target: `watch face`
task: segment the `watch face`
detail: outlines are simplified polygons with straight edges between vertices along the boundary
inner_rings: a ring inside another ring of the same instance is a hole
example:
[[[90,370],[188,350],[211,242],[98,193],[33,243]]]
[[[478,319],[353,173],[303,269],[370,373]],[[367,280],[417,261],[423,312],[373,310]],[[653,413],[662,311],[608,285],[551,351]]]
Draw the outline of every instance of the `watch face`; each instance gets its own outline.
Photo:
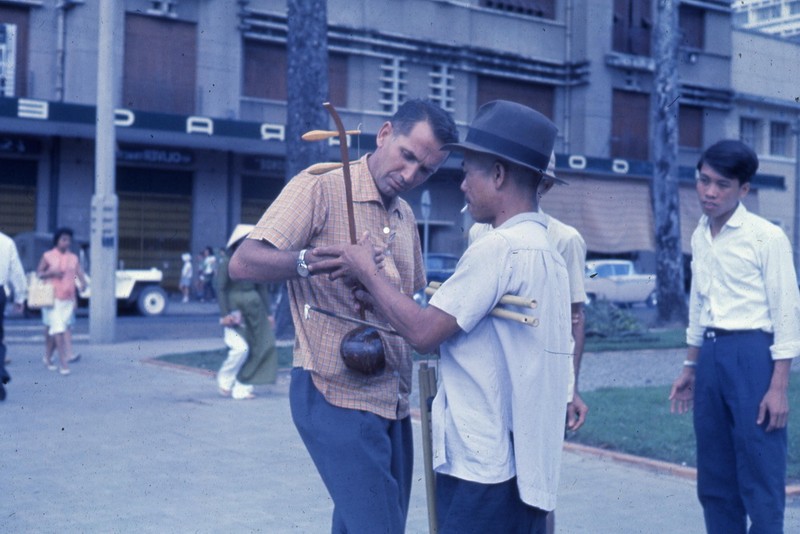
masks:
[[[297,270],[298,274],[302,277],[309,277],[309,272],[308,267],[304,262],[302,263],[298,263],[297,266]]]

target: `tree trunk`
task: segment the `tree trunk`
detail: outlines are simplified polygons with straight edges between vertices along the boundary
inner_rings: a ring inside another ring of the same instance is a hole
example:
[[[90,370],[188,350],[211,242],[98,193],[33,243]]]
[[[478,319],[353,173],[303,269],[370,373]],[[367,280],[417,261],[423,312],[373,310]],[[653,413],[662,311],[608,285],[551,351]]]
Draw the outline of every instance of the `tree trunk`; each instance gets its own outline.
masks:
[[[307,142],[301,140],[301,134],[313,129],[328,129],[328,115],[322,104],[327,101],[329,92],[328,69],[327,20],[326,0],[287,0],[288,13],[287,18],[288,31],[287,40],[287,115],[286,138],[286,181],[303,169],[314,163],[328,159],[328,143],[323,141]]]
[[[678,138],[678,104],[679,92],[676,60],[678,52],[678,0],[658,0],[657,26],[655,34],[656,66],[655,78],[657,103],[653,152],[654,158],[654,171],[652,191],[655,228],[657,288],[658,300],[658,322],[665,323],[681,320],[686,321],[687,311],[684,285],[681,237],[677,156]]]

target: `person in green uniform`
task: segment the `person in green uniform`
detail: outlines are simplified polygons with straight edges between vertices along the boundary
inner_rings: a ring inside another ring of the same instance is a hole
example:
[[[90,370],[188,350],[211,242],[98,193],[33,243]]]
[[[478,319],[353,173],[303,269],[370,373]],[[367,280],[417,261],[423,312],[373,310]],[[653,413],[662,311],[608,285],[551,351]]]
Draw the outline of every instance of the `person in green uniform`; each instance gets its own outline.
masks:
[[[227,244],[228,253],[219,266],[214,280],[220,311],[220,323],[224,328],[224,339],[228,349],[228,355],[217,373],[217,382],[220,394],[238,400],[251,399],[255,397],[253,390],[254,385],[271,384],[276,381],[277,369],[277,353],[275,339],[271,324],[269,290],[266,284],[232,280],[228,272],[228,260],[239,245],[252,229],[253,225],[238,224],[234,230]]]

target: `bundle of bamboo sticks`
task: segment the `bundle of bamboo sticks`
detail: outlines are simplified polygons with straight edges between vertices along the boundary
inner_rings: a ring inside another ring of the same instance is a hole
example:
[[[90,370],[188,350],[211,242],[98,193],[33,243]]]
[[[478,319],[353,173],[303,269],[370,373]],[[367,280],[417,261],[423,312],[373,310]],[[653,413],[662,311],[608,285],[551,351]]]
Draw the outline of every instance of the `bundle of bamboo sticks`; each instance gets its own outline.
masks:
[[[507,319],[531,326],[538,326],[540,319],[504,308],[496,307],[489,314],[499,318]],[[527,308],[536,309],[538,305],[536,300],[514,295],[505,295],[500,299],[499,304],[504,305],[512,305]],[[432,296],[441,285],[441,282],[430,282],[425,290],[425,295]]]

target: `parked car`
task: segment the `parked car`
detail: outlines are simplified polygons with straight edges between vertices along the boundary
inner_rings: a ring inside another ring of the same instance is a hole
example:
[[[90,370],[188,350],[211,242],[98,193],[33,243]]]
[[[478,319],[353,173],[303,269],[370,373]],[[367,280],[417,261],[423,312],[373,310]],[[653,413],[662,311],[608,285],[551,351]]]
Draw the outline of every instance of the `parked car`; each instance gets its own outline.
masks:
[[[142,315],[149,316],[162,315],[166,309],[168,300],[166,291],[161,287],[164,272],[154,267],[150,269],[117,269],[115,295],[120,309],[134,309]],[[46,233],[25,232],[16,235],[14,239],[24,268],[28,276],[32,276],[43,253],[52,247],[52,234]],[[75,239],[74,244],[78,249],[77,253],[86,272],[87,280],[91,280],[88,265],[88,244]],[[87,307],[91,286],[78,291],[78,306]]]
[[[439,282],[443,282],[453,274],[460,257],[452,254],[440,253],[428,253],[426,261],[426,275],[428,282],[434,281]]]
[[[605,300],[620,304],[631,304],[641,302],[650,307],[657,305],[656,280],[656,275],[637,273],[632,261],[621,259],[605,259],[587,262],[586,269],[585,288],[587,295],[587,305],[596,300]]]

